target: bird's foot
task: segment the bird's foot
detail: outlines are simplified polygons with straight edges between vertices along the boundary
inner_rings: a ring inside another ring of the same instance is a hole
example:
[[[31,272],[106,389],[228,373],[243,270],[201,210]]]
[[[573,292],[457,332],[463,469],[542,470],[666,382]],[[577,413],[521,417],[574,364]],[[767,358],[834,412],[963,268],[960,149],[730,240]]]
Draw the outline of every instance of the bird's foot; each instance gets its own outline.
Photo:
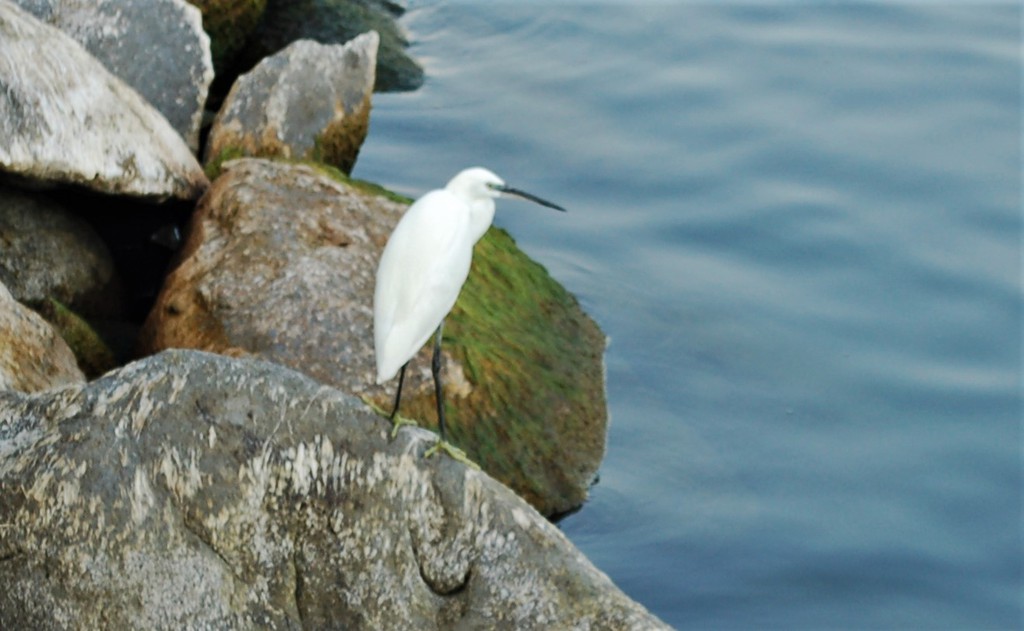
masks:
[[[443,451],[448,454],[451,458],[468,466],[476,470],[480,470],[480,466],[471,460],[464,451],[446,441],[439,439],[434,445],[426,450],[424,454],[424,458],[429,458],[439,451]]]
[[[393,428],[390,435],[391,439],[394,439],[402,426],[418,426],[417,421],[400,416],[395,416],[392,420]]]
[[[387,412],[383,410],[377,405],[374,402],[369,396],[365,395],[361,395],[360,398],[363,402],[366,405],[373,411],[377,414],[381,416],[386,416]]]

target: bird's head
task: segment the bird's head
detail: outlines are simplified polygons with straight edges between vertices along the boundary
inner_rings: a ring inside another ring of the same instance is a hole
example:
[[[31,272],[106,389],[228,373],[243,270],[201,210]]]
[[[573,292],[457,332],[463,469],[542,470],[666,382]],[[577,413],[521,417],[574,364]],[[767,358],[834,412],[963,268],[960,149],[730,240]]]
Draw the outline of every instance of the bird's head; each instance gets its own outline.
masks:
[[[463,170],[448,182],[445,189],[469,200],[474,200],[500,197],[502,189],[505,185],[504,181],[494,173],[482,167],[474,167]]]
[[[448,182],[445,189],[470,201],[498,198],[504,194],[521,198],[564,212],[564,208],[518,189],[507,186],[503,180],[495,174],[487,169],[480,167],[474,167],[463,170]]]

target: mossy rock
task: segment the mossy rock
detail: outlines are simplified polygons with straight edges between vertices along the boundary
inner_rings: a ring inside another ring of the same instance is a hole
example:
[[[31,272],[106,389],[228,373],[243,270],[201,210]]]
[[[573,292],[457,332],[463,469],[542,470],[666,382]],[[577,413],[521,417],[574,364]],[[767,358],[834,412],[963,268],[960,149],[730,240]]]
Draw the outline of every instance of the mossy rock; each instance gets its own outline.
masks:
[[[243,47],[248,38],[257,26],[266,8],[267,0],[189,0],[189,2],[199,8],[203,16],[203,26],[211,41],[211,53],[215,67],[219,73]]]
[[[106,343],[88,322],[59,302],[51,298],[39,305],[38,311],[57,331],[74,354],[79,367],[87,378],[92,379],[114,368],[117,364],[114,354]]]
[[[551,516],[577,508],[584,500],[604,454],[607,425],[603,356],[607,340],[596,324],[581,309],[576,299],[552,278],[543,267],[526,256],[506,231],[492,227],[476,246],[472,270],[457,303],[445,322],[443,346],[459,363],[473,390],[464,398],[446,395],[446,416],[450,441],[464,450],[489,473],[506,484],[544,513]],[[402,402],[402,415],[422,420],[426,426],[435,427],[436,409],[432,392],[421,392]]]
[[[380,92],[416,90],[424,81],[423,69],[404,51],[408,43],[395,21],[394,5],[350,0],[270,0],[262,21],[241,55],[242,65],[248,67],[256,64],[262,58],[273,54],[297,39],[311,39],[324,44],[341,44],[372,29],[380,35],[380,43],[377,54],[376,82],[375,90]]]

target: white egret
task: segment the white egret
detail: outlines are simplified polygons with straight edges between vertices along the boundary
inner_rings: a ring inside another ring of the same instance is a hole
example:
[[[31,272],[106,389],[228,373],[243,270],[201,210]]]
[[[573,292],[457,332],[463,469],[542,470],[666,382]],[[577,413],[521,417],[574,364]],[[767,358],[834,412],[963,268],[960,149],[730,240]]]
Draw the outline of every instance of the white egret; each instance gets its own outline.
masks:
[[[564,208],[525,192],[507,186],[503,180],[487,169],[476,167],[464,170],[451,179],[444,188],[427,192],[409,207],[390,236],[378,265],[374,301],[374,336],[378,384],[388,381],[398,373],[399,380],[390,420],[394,421],[399,408],[405,372],[408,362],[436,331],[432,365],[440,440],[426,455],[442,449],[457,459],[465,461],[465,456],[446,442],[440,354],[444,319],[454,305],[470,270],[473,247],[490,226],[495,212],[494,199],[504,194],[519,197],[564,212]]]

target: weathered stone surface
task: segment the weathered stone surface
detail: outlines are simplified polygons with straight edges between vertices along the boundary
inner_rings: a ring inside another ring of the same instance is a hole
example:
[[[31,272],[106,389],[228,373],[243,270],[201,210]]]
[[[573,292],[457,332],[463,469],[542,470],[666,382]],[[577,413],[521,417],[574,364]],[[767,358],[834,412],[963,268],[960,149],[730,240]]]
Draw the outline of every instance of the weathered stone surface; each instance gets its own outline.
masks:
[[[74,183],[100,191],[156,198],[176,197],[193,200],[209,183],[184,141],[162,115],[62,31],[42,23],[7,0],[0,0],[0,83],[4,89],[0,91],[0,169],[30,180],[51,183]]]
[[[178,346],[236,355],[250,353],[293,368],[388,408],[396,383],[376,387],[372,341],[372,298],[377,259],[407,203],[334,181],[309,167],[254,159],[232,160],[201,202],[190,227],[179,265],[169,276],[143,329],[142,344],[145,353]],[[503,231],[492,229],[479,244],[469,279],[446,325],[446,398],[450,438],[485,468],[548,515],[570,510],[582,503],[603,456],[607,425],[603,375],[604,337],[573,299],[538,265],[528,260]],[[436,421],[428,347],[410,364],[403,396],[403,414],[430,425]]]
[[[203,109],[213,76],[209,39],[204,30],[200,11],[183,0],[14,0],[24,9],[43,21],[62,30],[81,44],[109,70],[138,92],[163,115],[186,141],[193,153],[197,152]]]
[[[309,40],[297,41],[275,55],[263,60],[250,72],[238,78],[214,122],[207,144],[207,161],[229,154],[235,157],[241,155],[311,159],[335,166],[349,174],[368,131],[378,38],[374,31],[360,35],[345,45],[322,45]]]
[[[52,297],[83,315],[114,317],[120,312],[119,282],[111,256],[105,244],[86,222],[67,211],[62,205],[42,194],[31,194],[0,184],[0,278],[16,299],[37,308]]]
[[[250,66],[265,57],[275,53],[296,40],[309,39],[325,44],[342,44],[367,31],[376,31],[380,36],[380,47],[377,54],[376,91],[403,91],[414,90],[422,85],[424,78],[422,69],[405,51],[408,42],[394,20],[403,12],[394,2],[380,2],[373,0],[269,0],[262,20],[241,55]]]
[[[371,300],[376,258],[405,205],[348,187],[307,166],[251,158],[230,161],[200,203],[192,219],[177,267],[170,273],[142,332],[140,348],[149,353],[173,347],[194,348],[233,355],[252,354],[292,367],[350,392],[360,393],[373,381],[371,321]]]
[[[95,382],[33,397],[0,393],[0,627],[7,629],[452,629],[654,629],[667,627],[618,590],[556,528],[496,481],[446,457],[422,458],[422,450],[432,441],[424,430],[406,430],[391,442],[388,423],[355,399],[279,366],[188,351],[172,351],[132,364]]]
[[[0,284],[0,390],[12,389],[24,392],[35,392],[84,381],[84,377],[76,364],[74,355],[63,340],[46,321],[34,312],[16,301],[4,285]],[[0,455],[6,451],[0,438]],[[0,517],[0,534],[3,529],[3,521]],[[0,550],[0,559],[5,554]]]

